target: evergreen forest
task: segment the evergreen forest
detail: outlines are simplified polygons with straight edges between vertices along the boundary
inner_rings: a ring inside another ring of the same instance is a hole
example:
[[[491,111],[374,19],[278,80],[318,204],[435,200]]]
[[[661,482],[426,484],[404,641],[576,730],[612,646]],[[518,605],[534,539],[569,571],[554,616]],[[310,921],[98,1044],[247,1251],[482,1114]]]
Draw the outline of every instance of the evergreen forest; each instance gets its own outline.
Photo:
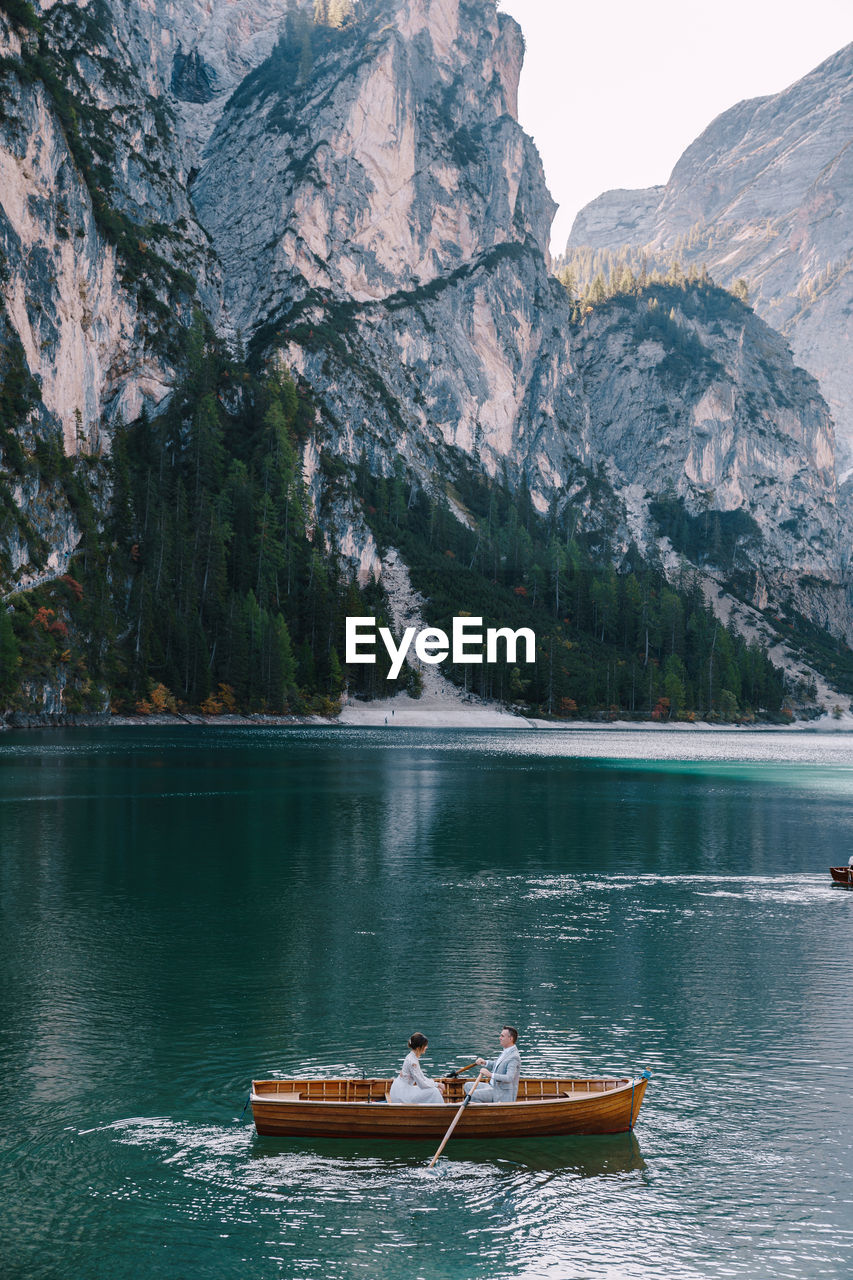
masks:
[[[674,587],[634,551],[619,570],[596,550],[597,534],[582,531],[579,513],[571,506],[539,516],[525,488],[515,494],[470,472],[459,473],[453,492],[454,504],[468,515],[468,525],[458,520],[447,503],[408,487],[401,474],[389,480],[370,476],[363,461],[355,481],[380,546],[398,546],[410,568],[413,585],[428,601],[425,612],[429,623],[450,632],[454,615],[482,616],[484,627],[530,627],[537,636],[537,662],[509,668],[505,662],[442,666],[443,672],[466,690],[545,717],[742,720],[786,717],[784,680],[757,643],[748,644],[737,632],[721,625],[705,602],[697,574],[685,567],[681,582]]]
[[[162,415],[120,428],[107,461],[64,458],[58,442],[37,444],[32,460],[18,460],[65,487],[83,535],[67,574],[9,598],[0,616],[0,694],[6,707],[32,712],[46,683],[61,688],[65,713],[89,713],[109,705],[115,712],[334,714],[343,691],[354,697],[384,696],[402,689],[419,696],[421,673],[406,665],[396,681],[386,679],[390,662],[380,644],[376,666],[344,664],[345,617],[373,614],[381,625],[392,625],[388,603],[379,584],[357,585],[352,570],[322,533],[304,485],[300,456],[317,420],[310,388],[282,373],[258,372],[226,349],[199,316],[188,337],[185,378]],[[784,682],[761,648],[721,625],[705,603],[698,580],[687,568],[676,585],[632,551],[619,567],[610,562],[572,505],[540,516],[526,491],[484,480],[460,456],[453,483],[428,492],[399,466],[391,477],[373,474],[364,455],[355,466],[320,450],[324,502],[351,502],[361,509],[381,551],[397,547],[425,604],[426,621],[450,632],[454,615],[479,616],[485,627],[530,627],[538,637],[535,663],[444,664],[441,670],[464,690],[545,717],[747,720],[784,714]],[[26,389],[15,369],[9,393],[17,407]],[[100,488],[108,496],[105,517],[96,513],[91,496]]]

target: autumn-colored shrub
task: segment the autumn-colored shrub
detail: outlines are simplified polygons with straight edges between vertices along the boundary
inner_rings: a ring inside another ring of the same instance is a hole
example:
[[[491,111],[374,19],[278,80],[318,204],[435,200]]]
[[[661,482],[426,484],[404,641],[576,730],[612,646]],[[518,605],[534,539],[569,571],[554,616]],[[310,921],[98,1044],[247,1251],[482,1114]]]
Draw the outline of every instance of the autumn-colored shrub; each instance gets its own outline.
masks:
[[[77,601],[82,600],[84,592],[82,585],[69,574],[65,574],[59,579],[70,588],[74,595]]]
[[[55,611],[44,606],[41,606],[31,621],[31,627],[40,626],[44,631],[48,631],[52,625],[52,619],[55,619]]]
[[[149,693],[149,699],[156,713],[173,712],[177,711],[177,704],[174,696],[167,686],[161,683],[153,685]]]
[[[135,705],[135,713],[144,716],[155,714],[160,714],[177,711],[176,699],[168,687],[161,683],[150,685],[148,694],[145,698],[138,700]]]
[[[209,715],[234,714],[237,709],[236,700],[232,686],[220,683],[217,692],[210,694],[201,705],[202,714]]]

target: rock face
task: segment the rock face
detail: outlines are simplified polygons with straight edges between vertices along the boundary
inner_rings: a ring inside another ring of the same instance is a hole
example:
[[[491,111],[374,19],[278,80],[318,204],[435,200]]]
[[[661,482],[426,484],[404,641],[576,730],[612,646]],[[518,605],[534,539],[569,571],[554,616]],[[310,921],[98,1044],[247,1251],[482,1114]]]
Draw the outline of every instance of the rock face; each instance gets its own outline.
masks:
[[[619,493],[639,485],[646,510],[664,507],[664,518],[682,507],[688,523],[717,525],[718,546],[706,527],[702,550],[722,576],[739,580],[762,606],[768,580],[774,584],[774,593],[837,632],[846,632],[850,624],[845,585],[847,566],[837,500],[832,421],[814,378],[792,364],[786,342],[747,307],[717,288],[684,289],[655,285],[635,296],[619,296],[594,309],[578,332],[576,358],[599,450],[609,459],[612,482]],[[633,529],[639,543],[645,538],[643,516]],[[732,534],[719,540],[727,518]],[[722,523],[708,519],[711,513],[725,517]]]
[[[98,452],[110,420],[117,416],[136,417],[145,398],[156,404],[166,392],[166,371],[147,355],[134,303],[118,277],[115,247],[107,242],[95,223],[90,195],[71,155],[65,135],[48,94],[40,82],[28,83],[9,71],[3,78],[2,146],[0,150],[0,251],[4,263],[3,303],[23,347],[30,372],[40,380],[44,406],[62,428],[66,452]],[[7,57],[21,53],[21,40],[0,19]]]
[[[324,399],[335,451],[354,460],[362,448],[386,471],[399,455],[426,477],[448,462],[448,447],[478,459],[492,476],[505,466],[516,479],[525,473],[542,510],[586,451],[565,335],[566,305],[548,274],[548,233],[554,210],[537,153],[515,119],[523,40],[518,25],[489,4],[451,0],[409,0],[364,7],[351,27],[314,29],[310,72],[304,65],[304,34],[292,19],[271,59],[234,94],[208,143],[193,191],[195,206],[221,258],[230,319],[249,342],[279,349],[284,361],[304,375]]]
[[[66,455],[96,458],[108,452],[115,423],[135,420],[144,407],[153,412],[167,400],[176,377],[177,333],[199,303],[215,324],[223,325],[219,263],[189,201],[189,175],[199,136],[207,137],[231,87],[271,50],[285,5],[243,4],[168,4],[143,6],[94,0],[88,5],[49,3],[38,6],[42,33],[0,11],[0,367],[19,345],[40,393],[33,408],[0,428],[13,427],[30,460],[36,447],[60,433]],[[63,493],[27,464],[21,471],[0,444],[0,458],[19,517],[0,522],[0,551],[9,585],[23,585],[64,569],[79,537],[74,513]],[[206,84],[219,95],[200,104],[199,84]]]
[[[677,255],[684,262],[706,263],[714,279],[725,286],[742,277],[748,281],[750,298],[759,315],[789,339],[795,359],[817,378],[836,423],[840,469],[847,472],[853,465],[853,369],[850,322],[853,299],[853,214],[850,209],[853,177],[853,43],[786,90],[776,95],[740,103],[717,118],[680,158],[666,186],[632,192],[607,192],[580,212],[570,235],[569,249],[585,245],[616,250],[624,244]]]
[[[853,635],[844,607],[831,424],[813,382],[796,369],[778,336],[716,290],[678,291],[650,321],[651,297],[604,306],[573,327],[567,295],[550,275],[547,245],[553,210],[537,152],[515,119],[523,43],[518,25],[488,0],[150,0],[93,0],[89,6],[43,5],[44,37],[5,24],[4,116],[0,122],[0,244],[4,260],[2,300],[44,402],[16,430],[62,429],[66,453],[105,453],[115,423],[164,404],[180,362],[180,330],[198,307],[219,332],[245,344],[257,364],[286,365],[309,383],[317,408],[315,435],[304,444],[303,470],[324,535],[366,576],[379,561],[351,489],[329,482],[323,458],[336,457],[338,481],[363,455],[377,474],[404,472],[451,501],[453,474],[468,466],[529,490],[540,512],[573,500],[611,539],[609,554],[617,561],[634,538],[655,554],[650,503],[672,493],[690,514],[748,507],[756,535],[739,545],[737,568],[792,596],[820,623]],[[618,233],[644,237],[667,194],[619,200]],[[607,235],[607,202],[587,217],[590,235]],[[63,521],[47,522],[34,498],[28,510],[49,541]],[[13,558],[18,581],[34,570],[20,550]]]
[[[608,191],[589,203],[576,215],[567,247],[590,246],[601,249],[618,250],[626,244],[646,244],[654,234],[654,216],[665,188],[660,185],[643,190],[619,189]]]
[[[287,2],[204,5],[193,0],[149,5],[94,0],[87,7],[53,2],[38,6],[45,39],[41,49],[35,32],[17,27],[0,12],[0,57],[5,58],[0,136],[0,250],[4,265],[3,301],[25,349],[30,372],[41,380],[43,403],[62,425],[66,452],[96,453],[108,447],[113,424],[136,419],[143,405],[154,410],[168,395],[175,378],[174,356],[163,336],[171,323],[189,318],[194,282],[203,307],[215,324],[223,324],[219,263],[194,213],[188,183],[200,139],[208,135],[231,88],[272,49]],[[46,88],[45,65],[52,74],[53,93]]]

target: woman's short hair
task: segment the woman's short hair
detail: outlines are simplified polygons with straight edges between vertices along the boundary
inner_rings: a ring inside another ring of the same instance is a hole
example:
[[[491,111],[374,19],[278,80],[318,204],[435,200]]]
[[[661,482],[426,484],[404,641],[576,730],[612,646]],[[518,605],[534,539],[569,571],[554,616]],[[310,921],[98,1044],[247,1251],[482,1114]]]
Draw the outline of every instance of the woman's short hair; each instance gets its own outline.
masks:
[[[416,1050],[427,1046],[428,1042],[427,1037],[420,1032],[416,1032],[411,1035],[408,1042],[408,1047],[412,1050]]]

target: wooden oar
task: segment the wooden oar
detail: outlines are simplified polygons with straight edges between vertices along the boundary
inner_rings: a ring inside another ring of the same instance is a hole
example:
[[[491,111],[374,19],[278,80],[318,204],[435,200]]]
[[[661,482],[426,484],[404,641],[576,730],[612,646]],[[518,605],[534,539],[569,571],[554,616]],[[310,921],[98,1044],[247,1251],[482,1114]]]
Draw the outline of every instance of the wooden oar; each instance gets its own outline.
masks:
[[[469,1105],[478,1084],[482,1082],[483,1076],[478,1076],[474,1083],[472,1090],[466,1094],[465,1098],[458,1110],[439,1147],[429,1165],[427,1170],[432,1169],[451,1136],[453,1131],[467,1106]]]
[[[469,1070],[473,1066],[477,1065],[477,1061],[476,1059],[463,1066],[447,1073],[446,1074],[445,1078],[450,1079],[456,1079]]]

